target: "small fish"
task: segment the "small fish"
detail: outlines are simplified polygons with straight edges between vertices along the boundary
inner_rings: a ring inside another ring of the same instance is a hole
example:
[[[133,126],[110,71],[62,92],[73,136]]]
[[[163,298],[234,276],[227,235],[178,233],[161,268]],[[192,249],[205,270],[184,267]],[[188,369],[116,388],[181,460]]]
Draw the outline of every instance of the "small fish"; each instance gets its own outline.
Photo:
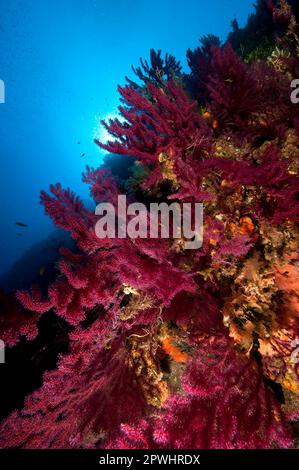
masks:
[[[213,119],[212,126],[212,127],[214,130],[218,128],[218,120],[217,119]]]
[[[85,155],[85,153],[82,153],[81,157],[84,157]]]
[[[207,120],[210,120],[211,116],[211,113],[207,111],[203,113],[203,117]]]
[[[217,119],[213,117],[211,113],[208,111],[207,111],[203,113],[203,117],[206,121],[210,122],[209,123],[215,131],[217,129],[219,124]]]
[[[44,265],[40,267],[39,271],[39,275],[42,276],[45,274],[46,269]]]
[[[20,227],[24,227],[22,228],[27,227],[28,227],[28,225],[22,222],[17,222],[14,224]]]
[[[80,142],[77,142],[77,145],[80,145]]]

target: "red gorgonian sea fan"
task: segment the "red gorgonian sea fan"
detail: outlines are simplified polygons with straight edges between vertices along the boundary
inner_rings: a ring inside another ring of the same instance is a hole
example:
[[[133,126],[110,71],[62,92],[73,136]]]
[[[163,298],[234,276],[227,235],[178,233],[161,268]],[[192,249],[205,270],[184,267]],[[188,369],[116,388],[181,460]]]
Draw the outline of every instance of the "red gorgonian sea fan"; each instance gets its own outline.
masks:
[[[291,443],[286,426],[285,420],[272,392],[267,389],[255,364],[241,357],[230,349],[227,338],[222,337],[203,337],[199,343],[196,356],[188,365],[182,380],[183,394],[174,394],[165,405],[165,410],[158,416],[146,421],[143,417],[135,427],[129,422],[122,425],[120,434],[116,441],[109,442],[107,447],[122,448],[173,448],[190,449],[198,448],[202,449],[213,448],[269,448],[274,441],[279,447],[288,447]],[[231,410],[232,414],[227,415],[227,409]],[[245,428],[243,422],[248,423]]]
[[[60,355],[57,368],[45,372],[42,386],[27,397],[23,408],[13,411],[0,425],[0,447],[50,448],[266,448],[295,446],[289,416],[297,416],[290,404],[299,390],[297,369],[284,352],[292,349],[286,345],[279,358],[278,345],[287,338],[294,340],[299,326],[294,289],[290,292],[283,281],[286,259],[295,287],[298,266],[293,255],[298,249],[298,230],[299,208],[296,154],[299,138],[292,126],[293,119],[283,120],[282,112],[274,111],[273,129],[268,119],[273,87],[280,96],[285,97],[285,76],[276,82],[265,80],[264,99],[258,99],[261,88],[261,65],[247,66],[229,46],[209,49],[206,55],[207,83],[201,82],[200,102],[191,100],[188,94],[188,80],[147,80],[144,88],[131,85],[119,89],[123,103],[120,112],[124,120],[117,119],[104,124],[112,137],[110,142],[97,144],[110,152],[134,158],[133,175],[122,187],[127,189],[129,201],[190,203],[204,201],[204,237],[202,248],[189,251],[184,233],[181,238],[98,238],[95,232],[96,214],[84,206],[80,198],[58,184],[41,194],[41,202],[57,227],[68,231],[76,244],[76,250],[62,249],[57,278],[49,285],[47,293],[37,287],[16,293],[25,310],[14,311],[11,319],[5,309],[1,325],[10,345],[16,344],[21,334],[32,340],[38,333],[38,321],[43,313],[50,311],[69,324],[70,351]],[[95,203],[106,202],[116,206],[120,190],[118,182],[108,170],[87,168],[83,178]],[[270,63],[263,65],[267,71],[273,67]],[[284,132],[276,132],[281,123]],[[143,216],[147,219],[151,216],[146,210]],[[282,369],[277,371],[280,357]]]

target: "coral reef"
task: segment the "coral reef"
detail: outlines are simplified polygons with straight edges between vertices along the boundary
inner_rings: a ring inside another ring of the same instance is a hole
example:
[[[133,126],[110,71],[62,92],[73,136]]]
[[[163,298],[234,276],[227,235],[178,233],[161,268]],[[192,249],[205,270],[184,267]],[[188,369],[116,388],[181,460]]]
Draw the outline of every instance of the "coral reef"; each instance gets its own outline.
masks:
[[[204,202],[204,235],[202,248],[187,250],[187,238],[97,238],[95,231],[97,217],[71,190],[52,184],[49,193],[41,192],[41,203],[57,227],[69,232],[77,249],[62,248],[57,277],[45,292],[37,287],[17,293],[18,305],[1,313],[1,324],[5,340],[13,347],[24,334],[30,341],[37,336],[41,319],[48,312],[67,325],[69,348],[60,354],[57,366],[45,372],[42,385],[26,397],[24,407],[15,410],[0,423],[0,446],[11,448],[285,448],[296,446],[296,430],[299,414],[299,364],[296,347],[299,342],[299,284],[298,257],[299,187],[298,182],[299,108],[290,101],[290,83],[296,69],[298,32],[295,17],[284,0],[279,5],[258,3],[258,14],[250,19],[247,29],[241,33],[235,23],[230,43],[222,46],[216,37],[205,37],[196,51],[187,53],[191,74],[181,74],[180,64],[168,54],[163,62],[160,52],[151,51],[151,63],[142,61],[136,73],[143,85],[132,83],[119,88],[122,102],[119,111],[123,118],[103,123],[112,138],[108,143],[95,142],[103,149],[131,160],[132,177],[120,182],[108,169],[87,169],[82,180],[88,184],[94,203],[107,202],[116,206],[120,189],[126,188],[130,202]],[[268,19],[266,31],[261,31],[261,39],[274,41],[277,23],[277,45],[283,52],[278,58],[273,54],[274,46],[262,60],[249,60],[235,47],[236,37],[250,35],[262,12]]]

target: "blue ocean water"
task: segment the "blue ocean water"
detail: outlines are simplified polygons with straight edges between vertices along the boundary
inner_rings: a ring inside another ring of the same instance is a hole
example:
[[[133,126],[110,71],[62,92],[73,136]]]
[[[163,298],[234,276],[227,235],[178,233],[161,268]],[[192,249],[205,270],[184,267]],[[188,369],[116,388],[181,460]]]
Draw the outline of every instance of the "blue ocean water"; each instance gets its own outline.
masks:
[[[40,265],[47,262],[45,252],[57,251],[56,235],[51,235],[50,241],[44,242],[54,230],[51,220],[45,216],[39,201],[39,190],[48,188],[49,184],[58,182],[70,187],[84,199],[88,199],[88,190],[81,182],[81,174],[86,165],[99,166],[104,156],[92,141],[95,137],[106,138],[99,126],[99,119],[116,114],[118,102],[117,83],[124,84],[125,74],[134,79],[130,64],[138,65],[139,57],[147,58],[151,47],[176,55],[186,69],[186,49],[197,47],[199,38],[206,34],[216,34],[224,41],[229,32],[231,20],[236,18],[240,26],[244,25],[249,13],[253,11],[253,0],[114,0],[11,0],[0,2],[0,79],[5,83],[5,103],[0,105],[1,178],[0,192],[1,204],[0,237],[0,287],[15,284],[19,287],[26,277],[31,280],[40,270]],[[12,274],[6,274],[17,263]],[[17,225],[21,221],[26,227]]]

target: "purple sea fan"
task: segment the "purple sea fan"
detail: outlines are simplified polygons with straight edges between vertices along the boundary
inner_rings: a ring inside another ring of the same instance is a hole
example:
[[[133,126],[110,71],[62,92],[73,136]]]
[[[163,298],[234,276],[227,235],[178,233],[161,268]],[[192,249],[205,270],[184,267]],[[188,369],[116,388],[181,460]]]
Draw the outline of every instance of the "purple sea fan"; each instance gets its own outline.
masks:
[[[299,185],[297,176],[288,172],[288,168],[289,162],[282,159],[278,148],[273,145],[269,145],[263,155],[262,162],[257,171],[255,179],[255,183],[263,189],[263,195],[260,204],[256,209],[261,217],[265,217],[272,223],[280,223],[287,220],[296,222],[299,221]]]
[[[209,77],[207,87],[210,93],[211,108],[216,117],[220,120],[220,125],[236,128],[244,128],[252,112],[256,110],[258,106],[258,97],[256,91],[256,82],[248,67],[236,54],[233,50],[232,46],[228,44],[223,49],[215,47],[213,48],[212,65],[212,71]]]
[[[279,404],[271,390],[264,384],[262,375],[254,362],[238,355],[231,347],[226,338],[212,337],[201,344],[194,359],[190,361],[183,379],[183,394],[173,396],[169,399],[163,412],[147,424],[141,421],[138,436],[130,426],[122,426],[121,433],[114,442],[109,443],[113,447],[124,446],[128,448],[152,444],[160,448],[185,448],[189,449],[222,448],[270,448],[277,447],[286,448],[292,445],[289,431]]]
[[[212,48],[216,46],[220,47],[220,40],[217,36],[211,35],[201,37],[200,42],[200,46],[194,50],[188,49],[186,54],[189,67],[191,70],[191,74],[184,77],[188,88],[199,103],[205,103],[208,97],[209,93],[206,86],[211,70]]]
[[[182,68],[180,61],[176,61],[175,57],[170,54],[166,53],[164,60],[161,56],[161,50],[150,49],[150,63],[146,60],[140,59],[140,66],[135,68],[136,67],[132,66],[132,70],[138,78],[146,84],[150,82],[158,86],[164,86],[165,82],[172,80],[176,77],[180,77]],[[133,81],[127,77],[126,78],[127,82],[135,88],[140,90],[142,87],[137,84]]]
[[[79,328],[72,335],[72,347],[69,354],[62,357],[58,369],[45,373],[42,387],[27,397],[23,411],[16,410],[0,425],[0,448],[85,448],[100,447],[110,433],[116,429],[122,421],[141,417],[146,407],[146,403],[134,376],[133,370],[128,365],[126,361],[126,352],[123,346],[122,335],[115,335],[108,347],[104,345],[109,335],[113,336],[111,324],[98,320],[89,328],[84,330]]]
[[[118,119],[112,120],[108,123],[103,123],[107,130],[116,140],[110,141],[106,144],[96,141],[99,146],[112,153],[135,157],[143,163],[157,166],[159,162],[159,155],[172,153],[173,162],[190,148],[208,148],[211,135],[207,124],[197,111],[197,103],[190,100],[181,87],[177,86],[172,82],[168,82],[165,91],[149,83],[147,89],[151,99],[145,97],[131,86],[119,87],[119,91],[125,106],[119,107],[120,112],[126,121],[121,123]]]
[[[251,75],[255,78],[256,84],[256,91],[259,101],[259,105],[255,111],[250,121],[250,131],[255,138],[256,142],[268,140],[272,140],[276,138],[283,139],[287,128],[292,126],[293,119],[296,111],[296,107],[292,103],[290,99],[290,82],[289,77],[277,70],[270,64],[259,61],[251,65],[250,70]]]

